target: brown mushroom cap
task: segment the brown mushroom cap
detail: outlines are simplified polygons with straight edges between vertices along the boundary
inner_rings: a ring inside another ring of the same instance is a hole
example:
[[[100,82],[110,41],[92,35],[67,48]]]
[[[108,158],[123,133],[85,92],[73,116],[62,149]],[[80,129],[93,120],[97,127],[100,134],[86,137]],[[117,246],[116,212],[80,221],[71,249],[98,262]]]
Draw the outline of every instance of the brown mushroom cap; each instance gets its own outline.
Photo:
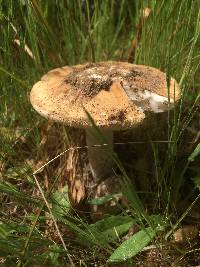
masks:
[[[58,122],[62,122],[70,126],[80,128],[88,128],[91,124],[86,114],[84,108],[88,111],[96,123],[100,128],[117,130],[131,128],[136,124],[142,121],[145,116],[143,110],[137,106],[136,102],[132,101],[129,95],[132,92],[141,98],[141,93],[149,93],[169,98],[174,102],[180,98],[180,90],[176,81],[172,77],[170,87],[171,88],[167,89],[166,79],[166,75],[162,72],[154,68],[140,65],[134,65],[129,63],[108,61],[75,66],[58,68],[50,71],[41,78],[41,80],[34,85],[31,91],[30,100],[34,108],[43,116]]]

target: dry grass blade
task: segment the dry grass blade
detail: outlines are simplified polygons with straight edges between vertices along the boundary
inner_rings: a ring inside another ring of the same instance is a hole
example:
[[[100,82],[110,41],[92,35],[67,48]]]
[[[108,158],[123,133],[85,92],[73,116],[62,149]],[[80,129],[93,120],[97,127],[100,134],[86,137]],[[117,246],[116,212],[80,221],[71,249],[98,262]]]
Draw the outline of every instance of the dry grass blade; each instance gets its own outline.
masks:
[[[50,214],[55,226],[57,232],[63,246],[63,247],[67,254],[67,256],[69,260],[72,267],[76,267],[75,266],[67,248],[65,243],[58,226],[56,219],[55,219],[53,214],[52,213],[50,206],[45,196],[41,187],[35,174],[33,174],[33,176],[35,180],[37,186],[41,194],[43,199]]]

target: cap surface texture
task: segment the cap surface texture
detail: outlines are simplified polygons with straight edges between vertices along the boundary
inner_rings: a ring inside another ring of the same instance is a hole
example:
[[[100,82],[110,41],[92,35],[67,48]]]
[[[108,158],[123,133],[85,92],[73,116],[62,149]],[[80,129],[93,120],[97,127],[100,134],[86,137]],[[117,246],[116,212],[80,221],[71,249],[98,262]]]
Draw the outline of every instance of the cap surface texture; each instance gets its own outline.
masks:
[[[135,65],[124,62],[115,62],[110,61],[106,62],[91,63],[83,65],[69,66],[58,68],[50,71],[42,77],[40,81],[35,84],[31,90],[30,99],[32,105],[41,115],[52,120],[65,123],[70,126],[80,128],[88,128],[91,124],[84,109],[86,109],[100,128],[118,130],[131,128],[142,121],[145,117],[144,111],[163,112],[172,106],[180,97],[180,90],[176,81],[172,77],[170,83],[170,88],[167,89],[166,74],[154,68],[141,65]]]

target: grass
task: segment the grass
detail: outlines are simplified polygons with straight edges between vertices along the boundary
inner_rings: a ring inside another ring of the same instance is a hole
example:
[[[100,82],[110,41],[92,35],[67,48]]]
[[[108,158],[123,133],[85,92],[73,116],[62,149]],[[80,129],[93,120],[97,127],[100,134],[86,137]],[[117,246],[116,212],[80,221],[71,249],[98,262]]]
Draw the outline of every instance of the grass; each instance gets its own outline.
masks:
[[[144,251],[138,255],[151,241],[155,250],[163,252],[156,258],[158,262],[162,258],[167,266],[198,266],[199,245],[195,240],[182,245],[172,244],[170,240],[172,233],[182,224],[199,224],[199,217],[194,217],[195,209],[199,204],[200,173],[199,162],[199,108],[200,88],[199,69],[200,55],[199,51],[200,39],[200,4],[198,0],[184,1],[179,0],[143,1],[113,0],[97,1],[74,1],[68,0],[50,1],[23,0],[15,1],[0,1],[1,36],[0,41],[0,198],[0,261],[3,266],[64,266],[68,265],[92,266],[95,262],[99,266],[106,266],[108,262],[126,260],[122,265],[145,266],[145,257],[150,261],[153,256]],[[69,205],[66,188],[63,194],[60,190],[66,164],[67,152],[33,176],[33,172],[60,153],[69,148],[70,129],[56,124],[52,125],[38,115],[31,107],[29,100],[29,93],[32,86],[48,70],[61,66],[101,60],[128,60],[131,43],[137,32],[137,27],[141,12],[147,6],[151,8],[151,14],[143,26],[141,37],[135,56],[135,63],[153,66],[176,78],[182,88],[182,99],[174,111],[157,118],[159,122],[152,124],[155,128],[147,135],[133,131],[115,135],[126,144],[115,147],[119,155],[111,153],[121,173],[123,194],[128,198],[128,205],[120,207],[120,215],[109,215],[102,221],[93,223],[88,212],[79,214]],[[132,225],[138,225],[140,230],[121,245],[122,241],[128,230]],[[147,157],[142,156],[143,163],[149,166],[146,171],[136,166],[135,162],[139,163],[136,153],[143,155],[145,150]],[[142,141],[140,145],[125,143],[133,141]],[[133,187],[131,180],[136,176],[136,181]],[[166,261],[166,253],[170,255],[170,260]],[[171,252],[170,245],[175,252]],[[161,143],[162,139],[168,142]]]

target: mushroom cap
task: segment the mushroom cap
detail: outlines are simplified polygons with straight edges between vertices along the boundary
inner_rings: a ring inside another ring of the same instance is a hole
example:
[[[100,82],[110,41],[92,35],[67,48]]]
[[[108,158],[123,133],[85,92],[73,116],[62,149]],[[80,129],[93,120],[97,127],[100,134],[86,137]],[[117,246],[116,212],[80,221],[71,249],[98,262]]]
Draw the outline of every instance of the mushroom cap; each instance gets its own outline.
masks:
[[[124,62],[115,62],[110,61],[106,62],[92,63],[83,65],[69,66],[54,69],[45,74],[33,87],[30,94],[30,100],[35,110],[45,117],[55,121],[62,122],[70,126],[80,128],[87,128],[92,125],[85,111],[86,109],[100,128],[118,130],[131,128],[142,121],[145,117],[144,111],[162,112],[172,107],[176,101],[180,98],[180,90],[176,81],[171,77],[169,89],[167,87],[166,74],[154,68],[141,65],[135,65]]]

